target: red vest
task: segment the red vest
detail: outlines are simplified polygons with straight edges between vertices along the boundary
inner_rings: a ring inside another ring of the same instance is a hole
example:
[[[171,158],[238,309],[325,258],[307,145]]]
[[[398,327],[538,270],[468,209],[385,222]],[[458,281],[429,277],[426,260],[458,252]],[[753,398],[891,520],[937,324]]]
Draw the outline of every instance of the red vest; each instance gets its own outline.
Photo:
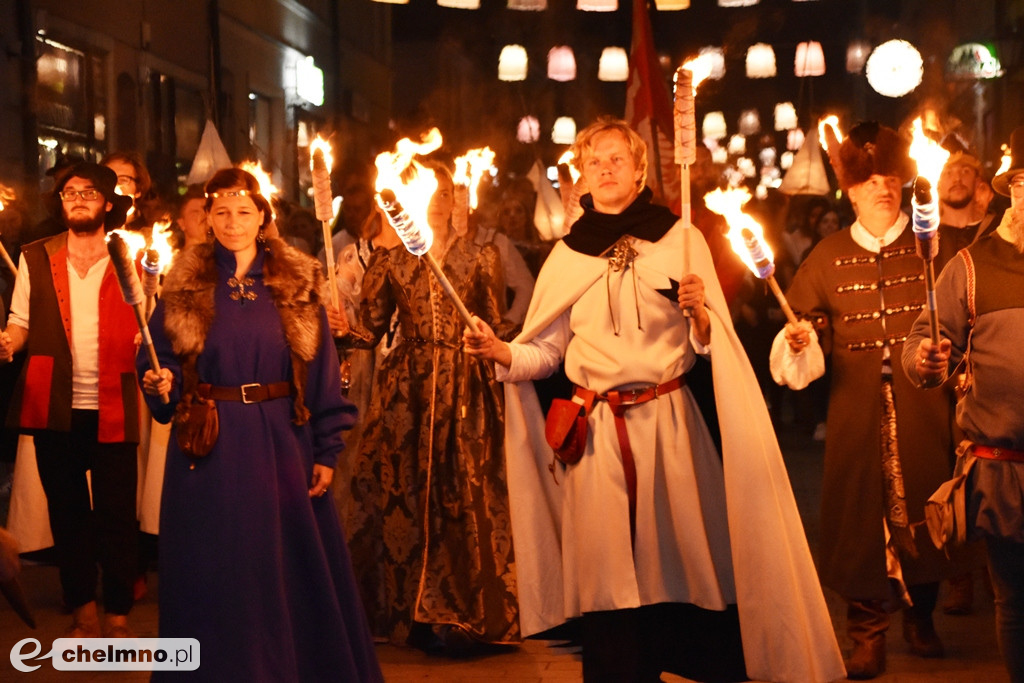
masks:
[[[13,397],[9,419],[11,426],[25,430],[69,431],[71,423],[72,379],[70,286],[67,262],[67,232],[25,245],[22,254],[28,264],[30,281],[29,326],[25,366]],[[113,266],[108,264],[100,287],[99,302],[98,376],[99,428],[98,440],[103,443],[139,442],[139,396],[135,367],[137,324],[133,308],[124,302]]]

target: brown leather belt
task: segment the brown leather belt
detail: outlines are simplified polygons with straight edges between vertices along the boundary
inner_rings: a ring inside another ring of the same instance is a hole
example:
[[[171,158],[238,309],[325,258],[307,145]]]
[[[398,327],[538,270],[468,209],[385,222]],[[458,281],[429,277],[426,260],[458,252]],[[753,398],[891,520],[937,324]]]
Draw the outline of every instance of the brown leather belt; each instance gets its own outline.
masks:
[[[239,386],[229,387],[214,386],[209,384],[199,384],[197,388],[199,394],[218,401],[237,401],[247,404],[291,396],[291,383],[286,381],[267,384],[252,383]]]
[[[999,447],[992,447],[972,443],[970,453],[979,458],[1002,461],[1024,462],[1024,451],[1010,449]]]
[[[629,440],[625,420],[625,413],[628,409],[657,398],[685,386],[685,374],[658,385],[640,389],[610,391],[602,395],[580,387],[575,387],[575,394],[586,400],[588,394],[593,394],[595,399],[608,401],[613,414],[621,455],[629,507],[631,542],[635,542],[637,488],[637,477],[635,461]]]

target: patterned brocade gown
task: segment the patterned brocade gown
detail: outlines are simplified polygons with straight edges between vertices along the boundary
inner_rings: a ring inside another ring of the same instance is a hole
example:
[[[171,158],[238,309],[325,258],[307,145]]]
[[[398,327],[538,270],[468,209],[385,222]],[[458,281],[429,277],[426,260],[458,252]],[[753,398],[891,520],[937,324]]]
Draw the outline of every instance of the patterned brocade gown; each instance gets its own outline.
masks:
[[[349,533],[353,562],[374,635],[404,646],[413,623],[460,625],[478,640],[490,643],[514,643],[520,640],[514,564],[503,446],[503,413],[501,391],[490,366],[461,351],[463,321],[426,264],[401,247],[375,250],[364,278],[359,330],[353,329],[353,346],[373,348],[386,332],[397,310],[401,340],[381,362],[367,412],[361,444],[352,464],[351,494],[360,513]],[[492,244],[481,248],[457,238],[440,260],[443,271],[468,309],[490,324],[501,336],[504,288],[498,253]]]

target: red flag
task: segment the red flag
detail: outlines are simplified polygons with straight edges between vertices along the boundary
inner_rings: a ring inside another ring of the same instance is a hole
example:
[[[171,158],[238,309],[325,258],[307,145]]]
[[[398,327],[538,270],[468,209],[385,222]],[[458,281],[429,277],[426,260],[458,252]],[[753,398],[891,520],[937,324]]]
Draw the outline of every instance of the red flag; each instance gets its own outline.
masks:
[[[647,142],[648,156],[647,185],[653,190],[655,202],[668,206],[678,213],[680,209],[680,170],[674,159],[674,133],[673,106],[654,46],[652,31],[646,0],[633,0],[633,30],[630,60],[630,70],[627,86],[625,120]]]

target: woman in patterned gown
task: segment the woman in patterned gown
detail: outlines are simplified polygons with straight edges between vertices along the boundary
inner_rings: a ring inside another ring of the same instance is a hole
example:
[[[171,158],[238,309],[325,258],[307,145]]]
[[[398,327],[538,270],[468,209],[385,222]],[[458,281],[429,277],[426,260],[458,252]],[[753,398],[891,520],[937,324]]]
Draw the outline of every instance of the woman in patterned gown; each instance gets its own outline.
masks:
[[[359,324],[351,330],[351,345],[373,348],[387,331],[396,310],[401,339],[379,366],[358,454],[352,466],[352,494],[367,511],[365,527],[351,530],[350,545],[374,636],[430,651],[455,655],[478,649],[479,644],[513,644],[519,642],[518,612],[502,438],[502,400],[490,365],[465,355],[460,347],[464,323],[427,264],[401,246],[375,250],[365,274]],[[433,167],[439,184],[430,204],[428,221],[434,235],[431,252],[469,310],[502,330],[504,285],[497,250],[490,243],[482,248],[458,237],[451,227],[453,185],[450,172],[441,166]]]

